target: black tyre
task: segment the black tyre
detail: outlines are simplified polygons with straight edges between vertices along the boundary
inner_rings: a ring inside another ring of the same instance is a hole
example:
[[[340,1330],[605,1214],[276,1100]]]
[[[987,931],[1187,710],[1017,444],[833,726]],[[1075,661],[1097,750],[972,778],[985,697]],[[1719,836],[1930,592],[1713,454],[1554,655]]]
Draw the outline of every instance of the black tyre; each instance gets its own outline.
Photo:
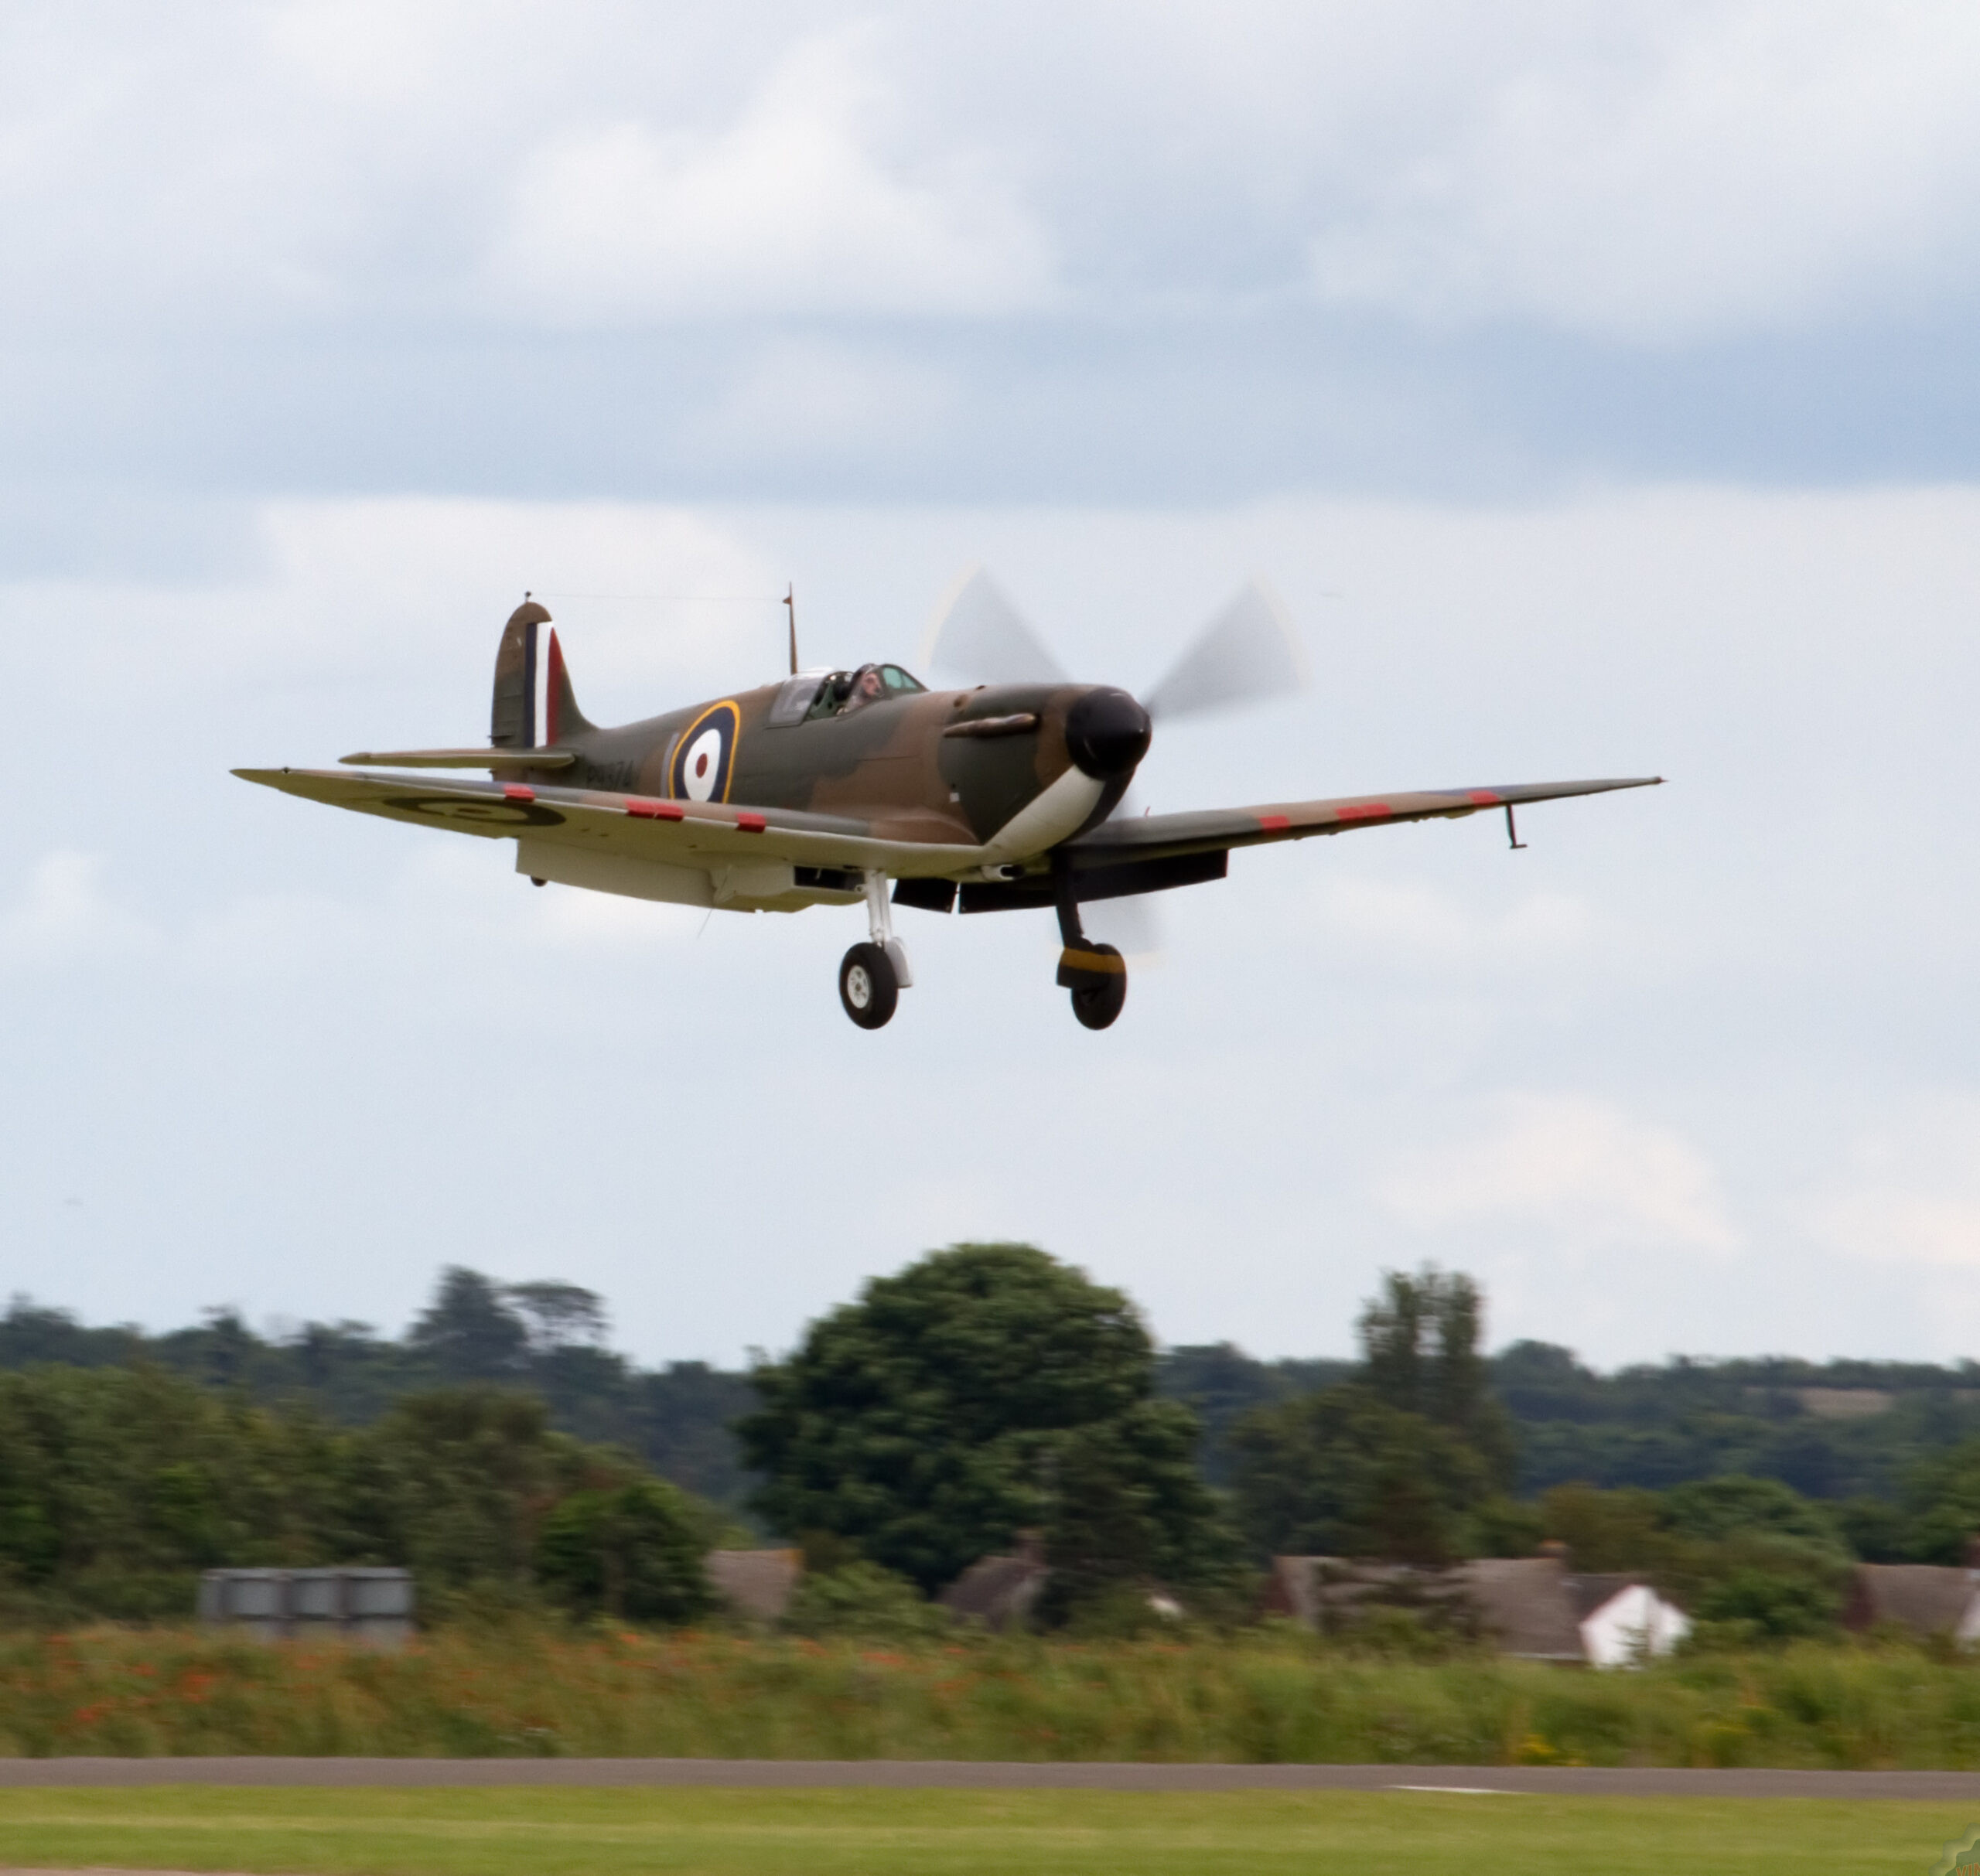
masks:
[[[842,959],[839,973],[839,994],[846,1014],[858,1026],[874,1030],[885,1025],[894,1015],[899,998],[899,981],[893,965],[885,950],[870,942],[852,946]]]
[[[1125,968],[1103,974],[1079,974],[1080,980],[1072,985],[1070,997],[1077,1019],[1088,1029],[1100,1030],[1111,1026],[1123,1011],[1127,994],[1127,975]],[[1094,953],[1118,960],[1121,955],[1116,947],[1105,943],[1090,943],[1084,948]]]

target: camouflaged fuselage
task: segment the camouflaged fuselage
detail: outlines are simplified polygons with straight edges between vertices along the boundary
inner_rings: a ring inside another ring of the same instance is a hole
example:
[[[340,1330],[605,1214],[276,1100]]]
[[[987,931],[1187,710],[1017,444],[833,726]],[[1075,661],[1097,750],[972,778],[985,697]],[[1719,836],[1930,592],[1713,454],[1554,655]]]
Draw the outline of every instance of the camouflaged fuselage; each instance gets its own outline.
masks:
[[[986,841],[1074,764],[1065,737],[1067,711],[1094,687],[1007,685],[883,696],[849,710],[788,723],[770,720],[784,685],[780,683],[697,704],[620,728],[583,727],[563,732],[555,746],[576,756],[575,765],[542,779],[560,785],[671,799],[696,798],[860,819],[877,838],[973,846]],[[705,725],[733,711],[719,788],[703,795],[680,772],[680,756]],[[1085,825],[1098,824],[1117,805],[1130,777],[1109,782]],[[982,735],[973,728],[1029,717],[1036,725]]]

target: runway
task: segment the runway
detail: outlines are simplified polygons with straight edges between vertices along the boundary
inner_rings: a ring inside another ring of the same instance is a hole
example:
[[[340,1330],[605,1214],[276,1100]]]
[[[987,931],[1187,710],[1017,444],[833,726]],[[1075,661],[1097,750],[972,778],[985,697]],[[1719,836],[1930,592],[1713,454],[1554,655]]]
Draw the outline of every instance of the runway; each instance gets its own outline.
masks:
[[[1734,1769],[1428,1766],[793,1760],[209,1757],[0,1759],[0,1789],[162,1786],[384,1787],[523,1786],[1084,1789],[1158,1792],[1274,1791],[1440,1792],[1466,1796],[1664,1796],[1969,1801],[1980,1806],[1980,1772]]]

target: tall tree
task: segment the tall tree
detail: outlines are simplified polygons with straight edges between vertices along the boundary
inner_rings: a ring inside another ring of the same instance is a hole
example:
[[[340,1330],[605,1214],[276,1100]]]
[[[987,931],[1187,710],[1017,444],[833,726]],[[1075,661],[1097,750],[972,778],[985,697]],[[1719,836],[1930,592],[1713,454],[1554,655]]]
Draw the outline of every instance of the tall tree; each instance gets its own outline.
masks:
[[[1515,1448],[1510,1418],[1493,1392],[1490,1369],[1481,1349],[1483,1310],[1481,1294],[1471,1277],[1426,1264],[1415,1275],[1386,1271],[1381,1294],[1365,1304],[1357,1325],[1364,1355],[1360,1380],[1376,1397],[1400,1412],[1418,1415],[1458,1436],[1478,1452],[1500,1486],[1511,1483]]]
[[[452,1265],[442,1271],[433,1301],[413,1325],[407,1339],[439,1378],[451,1382],[500,1381],[515,1377],[525,1367],[531,1338],[524,1322],[504,1301],[499,1287],[481,1273]]]
[[[1489,1372],[1480,1351],[1482,1300],[1471,1278],[1426,1266],[1415,1275],[1386,1271],[1380,1293],[1365,1304],[1357,1324],[1364,1359],[1353,1380],[1241,1417],[1230,1435],[1235,1502],[1247,1537],[1264,1551],[1372,1556],[1427,1564],[1446,1562],[1478,1540],[1477,1516],[1512,1480],[1514,1456],[1509,1420],[1491,1392]]]
[[[603,1346],[609,1324],[603,1299],[592,1291],[565,1281],[541,1280],[507,1285],[501,1292],[505,1301],[526,1318],[530,1348],[539,1354],[577,1345]]]
[[[813,1324],[789,1359],[756,1371],[763,1407],[738,1426],[749,1462],[769,1477],[756,1503],[776,1527],[793,1537],[818,1531],[855,1542],[866,1557],[934,1589],[1026,1527],[1043,1527],[1055,1564],[1087,1584],[1145,1574],[1184,1584],[1214,1574],[1229,1557],[1216,1503],[1190,1465],[1197,1424],[1186,1407],[1153,1397],[1153,1346],[1128,1298],[1029,1245],[974,1243],[930,1254]]]

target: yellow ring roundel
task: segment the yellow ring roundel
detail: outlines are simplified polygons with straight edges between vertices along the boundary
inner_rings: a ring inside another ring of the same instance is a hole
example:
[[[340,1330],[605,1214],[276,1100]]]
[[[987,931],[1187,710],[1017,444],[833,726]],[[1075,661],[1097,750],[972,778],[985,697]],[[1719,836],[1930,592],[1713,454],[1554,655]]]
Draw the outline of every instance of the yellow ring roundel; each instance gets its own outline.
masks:
[[[669,793],[673,798],[719,803],[727,802],[740,725],[739,710],[735,701],[725,700],[702,711],[678,737],[669,769]]]

